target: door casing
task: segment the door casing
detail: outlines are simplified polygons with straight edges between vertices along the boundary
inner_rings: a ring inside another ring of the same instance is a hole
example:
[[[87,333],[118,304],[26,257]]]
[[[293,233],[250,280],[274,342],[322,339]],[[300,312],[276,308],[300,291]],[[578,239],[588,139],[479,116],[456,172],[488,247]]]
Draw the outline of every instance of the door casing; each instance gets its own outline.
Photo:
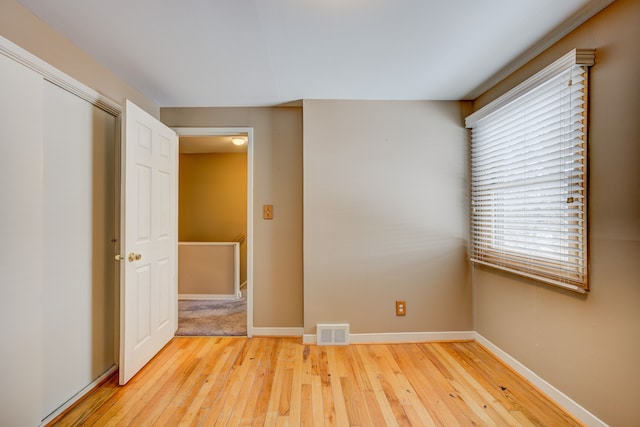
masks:
[[[239,134],[246,134],[248,143],[247,148],[247,234],[246,238],[247,246],[247,335],[249,338],[253,336],[253,221],[253,176],[254,172],[253,151],[253,127],[172,127],[179,138],[185,136],[193,137],[224,136]]]

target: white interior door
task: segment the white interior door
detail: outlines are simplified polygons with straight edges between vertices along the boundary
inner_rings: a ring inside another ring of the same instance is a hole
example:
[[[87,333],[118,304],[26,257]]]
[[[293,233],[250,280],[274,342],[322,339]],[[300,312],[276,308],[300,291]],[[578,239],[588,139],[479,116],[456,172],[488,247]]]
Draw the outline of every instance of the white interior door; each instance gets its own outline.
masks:
[[[125,384],[173,337],[176,329],[177,279],[176,270],[177,248],[177,136],[173,131],[127,100],[124,106],[122,125],[122,215],[121,248],[122,264],[120,317],[120,384]]]

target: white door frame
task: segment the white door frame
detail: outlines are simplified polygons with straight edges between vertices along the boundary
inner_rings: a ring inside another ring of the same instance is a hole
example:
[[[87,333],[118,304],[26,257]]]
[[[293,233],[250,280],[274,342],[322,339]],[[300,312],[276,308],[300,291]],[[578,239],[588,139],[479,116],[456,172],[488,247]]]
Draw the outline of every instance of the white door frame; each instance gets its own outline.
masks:
[[[172,127],[180,139],[183,136],[197,137],[216,136],[226,136],[236,134],[247,134],[248,138],[247,153],[247,234],[246,238],[247,246],[247,335],[249,338],[253,336],[253,171],[254,166],[253,157],[253,127]]]

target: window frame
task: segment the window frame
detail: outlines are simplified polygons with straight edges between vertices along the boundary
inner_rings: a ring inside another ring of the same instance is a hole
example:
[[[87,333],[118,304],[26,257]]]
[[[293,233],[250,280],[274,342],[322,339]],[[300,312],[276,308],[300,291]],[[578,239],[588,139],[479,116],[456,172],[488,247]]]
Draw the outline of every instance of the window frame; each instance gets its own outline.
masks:
[[[580,215],[576,217],[582,224],[577,242],[584,247],[580,250],[572,249],[570,243],[571,239],[563,240],[562,245],[567,244],[563,263],[562,254],[555,254],[554,258],[533,257],[534,250],[523,248],[518,249],[514,242],[491,246],[491,241],[495,242],[497,237],[508,235],[508,232],[496,233],[495,222],[509,217],[509,212],[494,216],[491,211],[497,211],[498,203],[488,202],[488,214],[475,214],[479,199],[474,203],[474,193],[471,189],[470,200],[470,259],[473,263],[486,265],[574,291],[584,293],[589,290],[588,233],[587,210],[587,184],[588,96],[588,67],[595,64],[595,49],[574,49],[495,100],[467,117],[465,123],[466,128],[474,129],[484,122],[501,117],[500,112],[508,111],[514,104],[525,99],[531,93],[576,67],[584,67],[584,112],[580,113],[583,119],[584,136],[582,140],[582,150],[585,156],[582,162],[583,188],[580,198],[582,205]],[[569,258],[580,259],[575,281],[570,278],[570,273],[565,277],[557,274],[563,264],[568,263]],[[483,222],[482,234],[477,221],[480,216],[494,222]],[[522,244],[539,244],[542,239],[534,237]],[[476,180],[470,165],[472,190]],[[470,141],[471,152],[473,149],[473,141]],[[542,268],[536,267],[540,260]],[[563,217],[572,218],[567,213]],[[563,237],[569,233],[562,231]],[[574,253],[581,253],[578,258]],[[481,200],[486,203],[487,198]]]

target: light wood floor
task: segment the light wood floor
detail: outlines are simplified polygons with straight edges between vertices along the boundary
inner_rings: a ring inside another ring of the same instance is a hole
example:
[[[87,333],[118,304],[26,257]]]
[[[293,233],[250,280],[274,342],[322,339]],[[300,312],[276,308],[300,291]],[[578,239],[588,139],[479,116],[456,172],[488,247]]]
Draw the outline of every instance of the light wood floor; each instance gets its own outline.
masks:
[[[299,339],[287,338],[180,337],[175,339],[124,387],[119,387],[114,376],[52,425],[119,426],[129,425],[176,426],[264,426],[304,425],[323,426],[411,426],[430,425],[445,426],[496,425],[552,426],[581,425],[475,342],[359,345],[332,347],[302,345]]]

